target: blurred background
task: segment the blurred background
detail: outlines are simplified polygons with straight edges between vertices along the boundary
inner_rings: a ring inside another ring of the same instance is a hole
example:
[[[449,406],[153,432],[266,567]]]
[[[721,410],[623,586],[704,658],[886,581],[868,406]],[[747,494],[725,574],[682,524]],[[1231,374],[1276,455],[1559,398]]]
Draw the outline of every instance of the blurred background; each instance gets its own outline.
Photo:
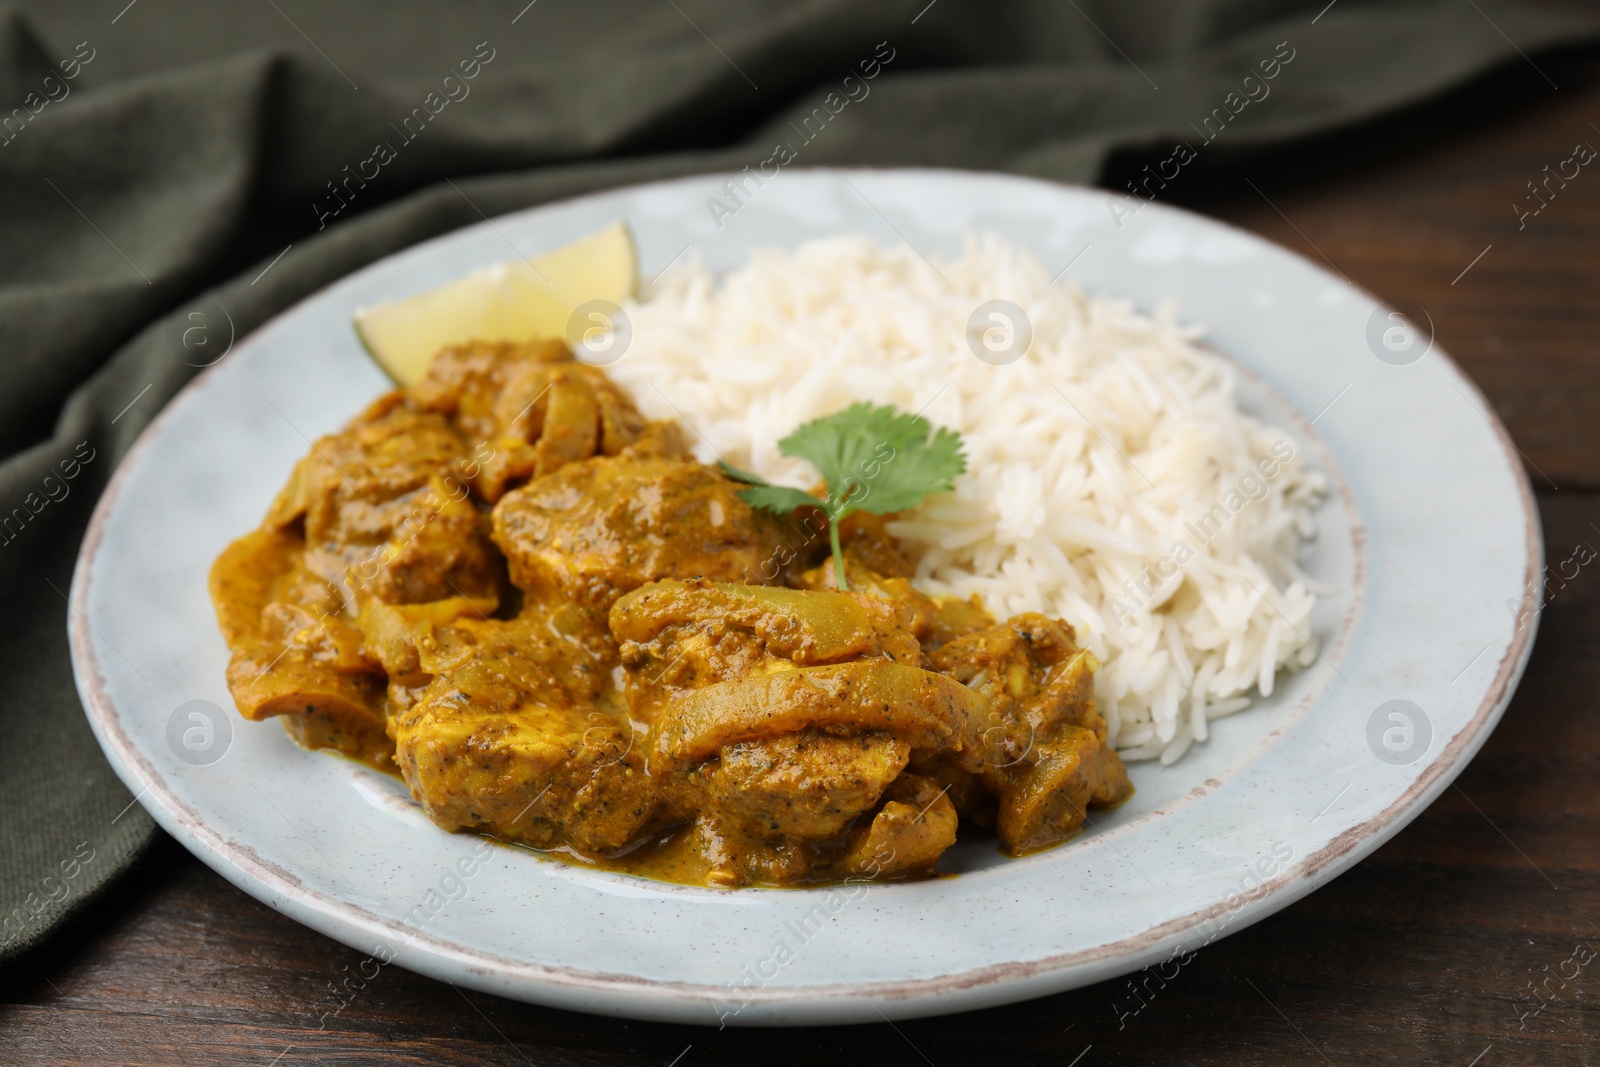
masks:
[[[44,902],[0,939],[0,1059],[18,1063],[790,1063],[827,1055],[849,1062],[960,1063],[1589,1063],[1600,1019],[1600,978],[1571,978],[1534,1017],[1528,991],[1600,934],[1598,579],[1587,572],[1549,592],[1533,661],[1505,721],[1456,786],[1376,855],[1307,899],[1211,948],[1132,1020],[1118,1017],[1124,981],[967,1016],[799,1033],[712,1031],[586,1017],[465,993],[395,969],[334,1020],[318,1020],[327,987],[361,958],[238,892],[160,833],[101,758],[72,687],[63,595],[95,496],[135,437],[211,353],[327,283],[399,248],[506,211],[620,184],[757,165],[865,58],[882,63],[869,91],[806,144],[795,165],[931,166],[1006,171],[1129,193],[1183,141],[1199,150],[1156,198],[1262,233],[1423,319],[1489,398],[1528,464],[1552,561],[1600,538],[1600,174],[1546,180],[1600,147],[1600,3],[1491,0],[1086,0],[749,3],[705,0],[310,3],[305,0],[75,0],[0,6],[0,506],[7,510],[81,441],[102,457],[0,557],[0,914],[22,907],[40,868],[89,840],[99,856],[65,899]],[[1270,57],[1282,65],[1263,90],[1243,81]],[[1204,122],[1233,93],[1226,127]]]

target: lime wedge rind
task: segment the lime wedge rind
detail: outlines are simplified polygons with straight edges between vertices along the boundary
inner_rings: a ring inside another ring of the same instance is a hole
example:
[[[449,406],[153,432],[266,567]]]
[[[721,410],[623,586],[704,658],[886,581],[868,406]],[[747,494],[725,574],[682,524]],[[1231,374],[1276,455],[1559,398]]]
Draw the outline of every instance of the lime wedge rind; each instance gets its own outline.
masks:
[[[604,229],[533,259],[512,260],[480,268],[441,287],[400,300],[356,309],[352,322],[361,345],[396,382],[406,387],[421,379],[436,354],[444,347],[474,341],[525,341],[545,337],[564,338],[573,308],[600,299],[619,305],[638,291],[637,249],[627,223],[619,221]]]

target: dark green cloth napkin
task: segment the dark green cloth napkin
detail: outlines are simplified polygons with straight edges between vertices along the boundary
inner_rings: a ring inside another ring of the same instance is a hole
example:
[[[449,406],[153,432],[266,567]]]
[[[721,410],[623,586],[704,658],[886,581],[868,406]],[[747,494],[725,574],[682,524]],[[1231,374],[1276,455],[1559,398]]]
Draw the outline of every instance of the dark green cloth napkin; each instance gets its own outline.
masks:
[[[795,164],[925,165],[1004,170],[1075,182],[1094,182],[1113,148],[1165,154],[1181,140],[1208,162],[1422,101],[1499,63],[1536,63],[1541,49],[1593,39],[1595,26],[1575,16],[1483,0],[1075,0],[742,3],[729,0],[312,3],[307,0],[221,5],[190,0],[98,0],[0,8],[0,187],[0,680],[0,958],[35,946],[132,863],[156,828],[102,759],[73,687],[66,634],[71,569],[94,501],[121,457],[165,402],[236,332],[240,334],[337,277],[416,241],[517,208],[607,186],[760,163],[813,120]]]

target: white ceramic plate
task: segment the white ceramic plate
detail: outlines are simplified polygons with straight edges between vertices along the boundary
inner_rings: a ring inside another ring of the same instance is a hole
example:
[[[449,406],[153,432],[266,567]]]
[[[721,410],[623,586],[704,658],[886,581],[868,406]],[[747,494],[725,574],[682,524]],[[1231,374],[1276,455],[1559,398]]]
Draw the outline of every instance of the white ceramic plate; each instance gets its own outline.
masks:
[[[719,230],[706,205],[726,179],[705,177],[623,189],[526,211],[452,233],[379,262],[307,299],[245,339],[176,398],[141,438],[100,502],[73,580],[71,632],[78,686],[107,758],[160,824],[215,870],[272,907],[374,958],[484,991],[584,1011],[707,1024],[836,1023],[933,1014],[1003,1003],[1087,984],[1168,959],[1275,912],[1371,853],[1433,800],[1480,747],[1507,703],[1531,648],[1541,549],[1533,500],[1516,454],[1481,396],[1440,350],[1411,349],[1371,297],[1294,254],[1211,220],[1155,205],[1117,224],[1104,192],[998,175],[915,170],[792,171],[769,183]],[[951,254],[964,230],[991,229],[1032,248],[1054,270],[1070,263],[1087,291],[1127,296],[1146,309],[1175,300],[1184,318],[1210,324],[1209,341],[1247,369],[1244,406],[1294,429],[1334,486],[1307,570],[1338,588],[1313,619],[1321,658],[1251,710],[1215,724],[1212,738],[1174,766],[1135,765],[1136,797],[1069,846],[1015,861],[985,845],[959,846],[959,877],[912,884],[805,891],[715,891],[592,872],[433,828],[395,781],[345,761],[296,749],[277,726],[236,719],[223,677],[227,654],[206,595],[207,567],[229,540],[254,527],[309,438],[334,430],[389,385],[350,330],[352,308],[428,289],[490,262],[551,249],[620,217],[633,225],[647,279],[693,247],[714,270],[739,266],[752,248],[853,231]],[[182,705],[198,699],[229,709],[210,741]]]

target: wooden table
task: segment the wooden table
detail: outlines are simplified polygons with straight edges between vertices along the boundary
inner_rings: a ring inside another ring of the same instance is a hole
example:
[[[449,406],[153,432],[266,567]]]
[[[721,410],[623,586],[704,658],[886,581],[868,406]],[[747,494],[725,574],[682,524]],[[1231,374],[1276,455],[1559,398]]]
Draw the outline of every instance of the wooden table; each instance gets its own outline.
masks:
[[[477,995],[389,967],[320,1030],[330,988],[363,958],[255,902],[166,839],[102,902],[45,949],[9,968],[0,989],[0,1060],[9,1063],[225,1064],[650,1064],[834,1063],[1181,1064],[1590,1064],[1600,1020],[1600,960],[1562,982],[1600,939],[1600,573],[1585,570],[1549,601],[1528,672],[1500,728],[1454,787],[1387,846],[1332,884],[1271,918],[1207,948],[1135,1016],[1118,1021],[1113,1002],[1130,1003],[1123,980],[991,1011],[909,1022],[801,1031],[721,1031],[588,1017]],[[1386,300],[1425,306],[1444,345],[1489,395],[1527,458],[1539,496],[1549,558],[1565,559],[1578,542],[1600,543],[1600,169],[1588,168],[1520,230],[1512,204],[1581,140],[1600,147],[1600,82],[1579,57],[1537,60],[1560,90],[1520,63],[1448,102],[1189,181],[1174,198],[1322,260]],[[1549,978],[1540,1012],[1532,989]]]

